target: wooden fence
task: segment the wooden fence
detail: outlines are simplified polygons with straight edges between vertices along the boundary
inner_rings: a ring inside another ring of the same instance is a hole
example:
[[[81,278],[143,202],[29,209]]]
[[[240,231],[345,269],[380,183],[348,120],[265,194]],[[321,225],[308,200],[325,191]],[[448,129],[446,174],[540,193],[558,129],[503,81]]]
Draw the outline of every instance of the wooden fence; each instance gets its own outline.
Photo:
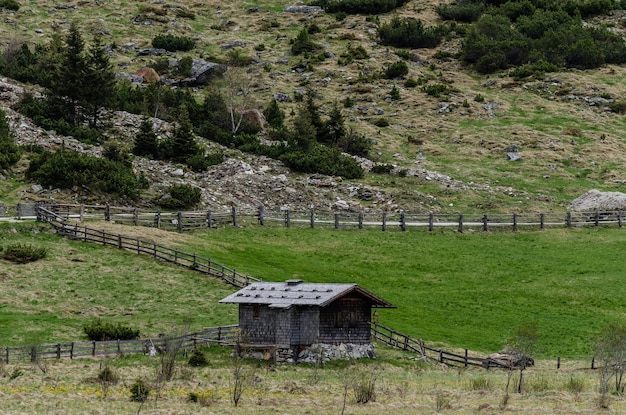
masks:
[[[40,360],[51,359],[116,356],[132,354],[147,354],[166,351],[168,347],[176,347],[184,353],[200,345],[220,344],[231,345],[236,344],[238,333],[238,325],[214,327],[198,332],[175,337],[148,339],[79,342],[61,343],[45,345],[18,347],[5,347],[0,350],[0,360],[6,363],[31,362],[36,362]]]
[[[434,361],[451,366],[461,366],[465,367],[472,366],[478,366],[486,368],[509,368],[509,366],[501,362],[492,359],[473,356],[470,356],[467,348],[462,355],[427,346],[422,340],[417,340],[377,323],[371,323],[371,329],[372,337],[377,340],[390,346],[418,354],[425,362]]]
[[[399,230],[406,231],[410,228],[419,228],[431,231],[442,228],[453,229],[459,232],[469,229],[488,231],[499,229],[508,229],[514,231],[521,229],[542,229],[558,227],[575,228],[586,227],[613,226],[622,227],[625,219],[624,211],[569,212],[496,214],[447,214],[396,212],[371,213],[365,212],[331,212],[311,210],[307,211],[267,210],[262,207],[254,210],[238,210],[234,207],[227,211],[215,212],[210,210],[181,212],[144,211],[137,208],[117,207],[107,205],[47,204],[41,206],[63,218],[81,221],[94,220],[101,220],[138,226],[145,226],[174,231],[185,231],[202,228],[215,228],[223,226],[257,225],[268,226],[343,229],[379,228],[383,231]],[[22,219],[36,217],[36,204],[20,204],[15,207],[3,206],[0,216]]]
[[[148,255],[156,259],[179,265],[210,275],[217,277],[236,287],[244,287],[259,279],[238,273],[233,269],[227,267],[208,258],[200,257],[195,254],[188,253],[159,245],[155,243],[108,232],[81,226],[68,224],[65,218],[39,205],[36,210],[38,220],[52,224],[60,235],[68,237],[72,239],[97,243],[131,251],[140,254]]]

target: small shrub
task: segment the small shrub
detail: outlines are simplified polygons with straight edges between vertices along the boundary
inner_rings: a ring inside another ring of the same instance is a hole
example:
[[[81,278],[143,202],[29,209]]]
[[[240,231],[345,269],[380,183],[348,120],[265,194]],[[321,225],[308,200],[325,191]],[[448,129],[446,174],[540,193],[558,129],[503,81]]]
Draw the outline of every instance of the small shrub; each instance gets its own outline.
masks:
[[[569,392],[576,395],[581,393],[584,391],[585,385],[584,379],[578,377],[570,376],[568,380],[566,381],[564,385],[564,389]]]
[[[190,392],[188,396],[190,402],[198,403],[201,407],[206,407],[210,406],[215,403],[218,399],[217,393],[212,389],[207,389],[207,390],[196,392]]]
[[[346,97],[343,101],[343,106],[346,108],[350,108],[354,106],[355,105],[355,101],[351,98],[350,97]]]
[[[484,96],[482,94],[478,94],[474,97],[474,101],[477,102],[484,102],[485,100]]]
[[[44,248],[36,248],[31,245],[19,244],[15,244],[7,247],[2,253],[2,257],[6,260],[16,263],[23,264],[36,261],[45,258],[47,255],[47,250]]]
[[[406,177],[408,173],[408,170],[404,168],[398,171],[398,176],[404,178],[402,177]]]
[[[196,20],[195,19],[196,16],[194,12],[180,8],[179,8],[177,9],[176,9],[175,13],[177,17],[184,18],[192,20]]]
[[[176,184],[168,187],[168,193],[171,197],[163,198],[158,202],[161,206],[169,208],[186,208],[195,206],[201,201],[201,190],[188,184]]]
[[[266,46],[262,43],[257,45],[253,48],[257,51],[262,51],[266,50]]]
[[[392,89],[389,94],[390,94],[391,99],[395,101],[401,99],[401,97],[399,89],[394,85],[392,88]]]
[[[427,95],[432,96],[438,98],[442,95],[447,93],[449,88],[445,85],[441,84],[433,84],[431,85],[427,85],[423,87],[423,91],[427,93]]]
[[[9,379],[10,381],[15,379],[23,375],[24,373],[21,369],[17,368],[15,368],[11,373],[9,376]]]
[[[200,349],[196,348],[195,348],[192,353],[188,362],[189,366],[200,367],[207,366],[209,362],[206,356]]]
[[[131,400],[137,402],[145,402],[147,399],[150,392],[150,388],[149,387],[142,378],[137,378],[130,388]]]
[[[374,121],[374,125],[381,128],[386,127],[390,125],[389,121],[385,118],[381,118]]]
[[[371,172],[373,173],[382,174],[389,174],[393,168],[393,166],[389,164],[385,163],[383,164],[376,164],[371,168]]]
[[[365,404],[371,401],[375,401],[375,387],[376,377],[369,377],[365,376],[359,380],[354,383],[353,388],[356,403]]]
[[[169,34],[163,35],[161,34],[154,37],[152,41],[152,46],[155,48],[164,49],[171,52],[182,51],[188,51],[192,50],[195,46],[195,42],[192,38],[185,36],[177,36]]]
[[[131,340],[139,337],[139,331],[123,325],[120,323],[115,324],[103,321],[99,319],[86,325],[83,329],[89,340],[96,341],[121,340]]]
[[[384,74],[384,78],[391,79],[403,76],[408,74],[409,69],[407,64],[403,61],[398,61],[391,64],[385,69]]]
[[[99,382],[104,383],[112,384],[116,384],[119,380],[119,375],[115,372],[116,371],[108,366],[106,366],[99,372],[97,377]]]
[[[537,378],[532,378],[528,384],[528,390],[531,392],[545,392],[549,390],[550,389],[550,385],[547,379],[543,377],[539,377]]]
[[[13,0],[0,0],[0,10],[3,9],[15,11],[19,11],[20,5],[17,1]]]
[[[617,100],[613,102],[608,104],[609,109],[613,112],[620,114],[625,114],[626,112],[626,100]]]
[[[407,88],[414,88],[418,86],[419,84],[419,82],[412,78],[408,78],[404,83],[404,87]]]

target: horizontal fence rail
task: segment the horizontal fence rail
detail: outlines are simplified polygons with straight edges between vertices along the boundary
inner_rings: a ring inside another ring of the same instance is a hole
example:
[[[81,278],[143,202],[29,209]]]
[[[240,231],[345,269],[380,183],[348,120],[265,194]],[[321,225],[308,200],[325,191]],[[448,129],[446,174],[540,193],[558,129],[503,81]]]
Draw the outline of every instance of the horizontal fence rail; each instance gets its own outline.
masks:
[[[239,334],[238,325],[213,327],[202,331],[175,337],[161,337],[153,339],[120,340],[104,341],[90,341],[63,343],[33,346],[17,347],[0,347],[0,360],[7,364],[12,363],[35,362],[40,360],[51,359],[117,356],[133,354],[152,354],[167,351],[167,347],[175,347],[184,352],[201,345],[219,344],[232,345],[236,343]]]
[[[153,258],[189,268],[193,270],[217,277],[234,286],[241,288],[259,279],[238,273],[233,269],[227,267],[210,259],[159,245],[155,243],[139,239],[81,226],[68,224],[65,218],[49,210],[39,206],[36,211],[38,220],[52,224],[60,235],[68,237],[72,239],[101,244],[111,246],[141,254],[149,255]]]
[[[102,220],[128,225],[154,227],[160,229],[183,232],[196,229],[255,224],[266,226],[275,226],[301,228],[352,229],[378,228],[383,231],[394,230],[406,231],[410,228],[419,228],[431,231],[438,229],[453,229],[459,232],[469,229],[487,231],[499,229],[509,229],[515,231],[519,229],[576,228],[592,226],[616,226],[621,228],[625,219],[624,211],[564,212],[497,214],[448,214],[397,212],[333,212],[310,210],[268,210],[263,207],[256,209],[238,210],[234,207],[227,211],[216,212],[211,210],[201,211],[176,212],[146,211],[136,208],[102,205],[53,204],[39,205],[65,219],[74,219],[79,221]],[[15,206],[0,205],[0,220],[16,219],[16,220],[37,218],[36,204],[19,204]]]

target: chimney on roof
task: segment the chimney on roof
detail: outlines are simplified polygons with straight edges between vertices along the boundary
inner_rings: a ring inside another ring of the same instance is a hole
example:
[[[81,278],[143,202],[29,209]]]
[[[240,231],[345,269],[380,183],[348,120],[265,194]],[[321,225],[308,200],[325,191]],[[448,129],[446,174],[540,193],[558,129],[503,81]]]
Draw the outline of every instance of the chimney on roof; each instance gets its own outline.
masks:
[[[293,279],[289,280],[286,280],[286,285],[289,286],[295,286],[303,282],[302,280],[298,279]]]

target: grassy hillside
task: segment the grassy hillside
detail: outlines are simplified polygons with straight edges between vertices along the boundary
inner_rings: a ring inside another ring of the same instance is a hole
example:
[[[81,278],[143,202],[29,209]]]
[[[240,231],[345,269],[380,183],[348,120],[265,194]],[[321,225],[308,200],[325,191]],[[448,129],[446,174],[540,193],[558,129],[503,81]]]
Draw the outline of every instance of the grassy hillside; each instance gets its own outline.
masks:
[[[312,282],[355,282],[391,302],[398,309],[380,310],[381,323],[425,341],[487,353],[499,351],[514,329],[530,322],[538,325],[542,358],[590,359],[592,346],[603,326],[622,317],[623,281],[626,275],[619,261],[625,237],[620,229],[591,229],[488,233],[443,231],[430,234],[425,231],[387,232],[372,230],[333,231],[320,229],[227,228],[181,235],[151,229],[109,225],[117,232],[128,233],[221,262],[242,272],[271,282],[299,278]],[[31,226],[4,225],[0,229],[2,247],[17,241],[47,247],[50,251],[48,258],[31,264],[17,265],[3,262],[0,284],[5,295],[1,310],[3,344],[46,343],[80,338],[82,325],[96,318],[125,322],[140,329],[145,336],[171,331],[189,319],[193,328],[236,323],[236,310],[216,302],[235,289],[212,279],[117,250],[57,238],[44,230],[33,234]]]
[[[293,101],[279,104],[290,119],[299,104],[295,99],[296,92],[312,88],[319,97],[322,110],[328,112],[333,102],[353,101],[354,105],[342,109],[349,125],[375,142],[372,158],[376,161],[395,164],[402,169],[427,169],[448,175],[458,182],[440,182],[420,173],[406,177],[368,174],[363,183],[389,190],[393,195],[390,205],[411,210],[473,212],[481,211],[500,212],[563,210],[572,199],[593,188],[618,192],[624,188],[624,117],[592,102],[600,96],[619,100],[625,93],[625,67],[611,65],[588,71],[573,70],[551,73],[542,78],[513,79],[505,72],[482,76],[450,56],[459,51],[462,38],[451,36],[438,48],[404,50],[420,58],[409,62],[409,72],[405,77],[391,80],[373,76],[400,59],[395,48],[380,46],[376,33],[377,26],[396,16],[417,18],[429,26],[440,22],[434,9],[440,4],[424,0],[412,0],[394,13],[379,16],[378,23],[368,16],[356,15],[340,20],[329,14],[309,15],[283,12],[291,2],[240,1],[229,3],[183,1],[155,6],[116,0],[104,3],[88,3],[52,8],[45,1],[22,1],[19,12],[0,11],[6,22],[0,29],[3,46],[8,47],[22,42],[47,43],[55,30],[66,31],[71,21],[77,21],[88,42],[92,31],[105,32],[105,43],[118,46],[112,58],[121,70],[132,72],[156,60],[120,48],[130,42],[138,48],[149,47],[156,34],[170,33],[195,38],[197,47],[188,54],[194,58],[224,62],[237,58],[252,57],[254,62],[244,68],[250,83],[249,107],[263,108],[275,93],[285,92]],[[318,62],[290,52],[291,43],[303,26],[314,24],[320,29],[310,37],[334,56]],[[404,87],[405,79],[420,80],[428,85],[446,85],[448,92],[439,98],[429,95],[420,87]],[[589,24],[608,24],[615,31],[623,31],[622,11],[615,11],[612,16],[590,19]],[[362,47],[370,57],[344,64],[341,57],[350,48]],[[517,145],[521,161],[509,162],[505,149]],[[307,71],[300,73],[291,68],[304,61],[311,61]],[[395,86],[400,90],[400,100],[390,99],[390,91]],[[388,127],[378,127],[374,124],[384,117],[389,123]],[[11,191],[1,197],[10,200],[15,197]],[[224,83],[216,82],[215,88],[225,88]],[[226,46],[240,41],[234,49]]]

